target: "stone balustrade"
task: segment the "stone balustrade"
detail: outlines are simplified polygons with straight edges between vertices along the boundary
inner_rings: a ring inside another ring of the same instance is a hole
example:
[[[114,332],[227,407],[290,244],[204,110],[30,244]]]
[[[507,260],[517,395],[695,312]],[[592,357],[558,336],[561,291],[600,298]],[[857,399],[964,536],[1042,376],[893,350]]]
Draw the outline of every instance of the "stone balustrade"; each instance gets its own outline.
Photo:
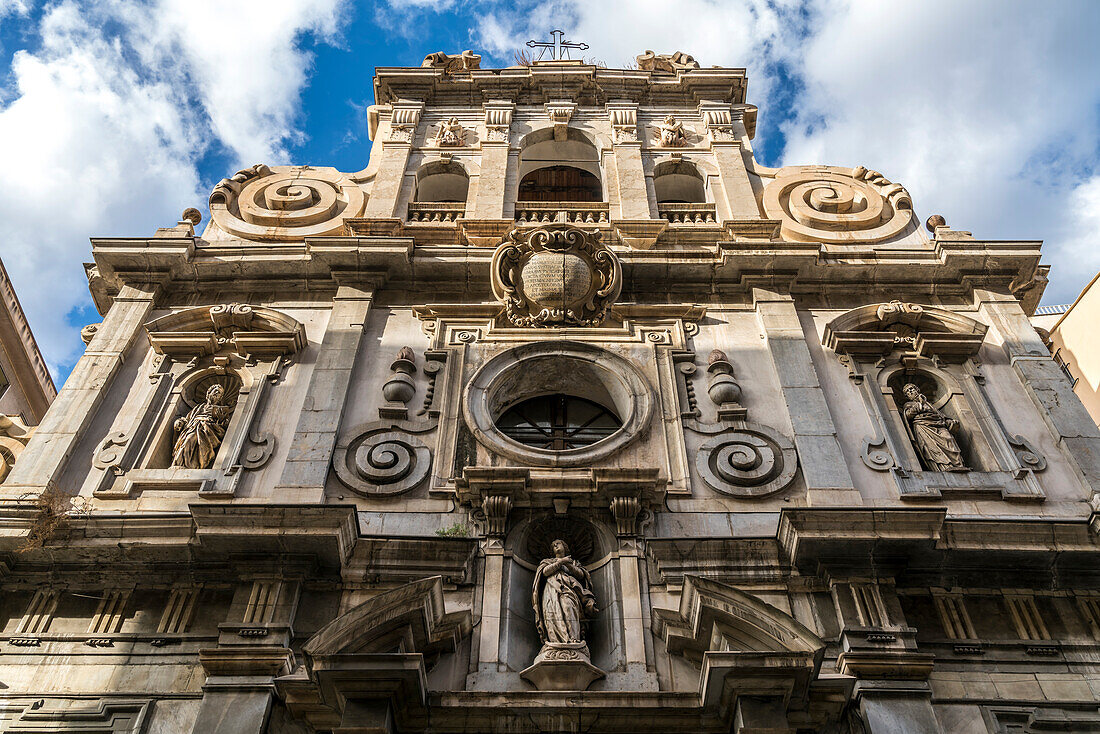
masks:
[[[453,223],[465,213],[465,202],[413,202],[408,205],[407,221],[411,223],[421,223],[442,224]]]
[[[674,225],[713,225],[717,223],[715,207],[714,203],[658,203],[659,216]]]
[[[515,210],[515,221],[522,224],[549,223],[594,224],[608,224],[608,202],[517,202]]]

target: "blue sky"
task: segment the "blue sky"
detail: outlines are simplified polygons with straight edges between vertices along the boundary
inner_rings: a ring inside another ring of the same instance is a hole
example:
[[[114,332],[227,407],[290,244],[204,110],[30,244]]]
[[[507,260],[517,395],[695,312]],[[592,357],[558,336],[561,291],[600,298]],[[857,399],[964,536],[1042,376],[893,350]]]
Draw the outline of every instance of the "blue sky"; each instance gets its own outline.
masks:
[[[1052,3],[936,0],[726,0],[549,0],[506,3],[489,0],[237,0],[0,0],[0,250],[46,357],[60,384],[82,351],[78,328],[100,319],[91,306],[81,263],[90,259],[89,236],[142,236],[174,222],[186,206],[204,208],[209,189],[221,178],[251,163],[309,163],[353,171],[364,167],[370,149],[365,126],[374,66],[418,65],[428,52],[472,49],[484,55],[483,66],[508,65],[524,41],[559,27],[591,47],[585,55],[616,68],[646,50],[691,52],[703,65],[748,66],[749,101],[761,107],[755,154],[765,165],[865,165],[908,187],[920,219],[941,212],[951,225],[989,239],[1045,239],[1045,260],[1054,267],[1045,303],[1068,302],[1100,267],[1100,43],[1100,3],[1084,0]]]

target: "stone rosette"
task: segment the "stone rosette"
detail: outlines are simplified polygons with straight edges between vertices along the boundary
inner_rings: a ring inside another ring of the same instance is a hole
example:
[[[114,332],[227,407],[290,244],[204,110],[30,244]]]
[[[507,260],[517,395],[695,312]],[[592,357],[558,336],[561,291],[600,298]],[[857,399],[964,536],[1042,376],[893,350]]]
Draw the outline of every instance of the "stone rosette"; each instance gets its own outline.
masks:
[[[622,278],[618,257],[600,241],[601,233],[596,230],[585,230],[569,224],[552,224],[528,230],[513,229],[494,254],[491,267],[493,291],[505,306],[505,316],[512,325],[522,327],[563,326],[598,326],[605,320],[609,309],[621,291]]]

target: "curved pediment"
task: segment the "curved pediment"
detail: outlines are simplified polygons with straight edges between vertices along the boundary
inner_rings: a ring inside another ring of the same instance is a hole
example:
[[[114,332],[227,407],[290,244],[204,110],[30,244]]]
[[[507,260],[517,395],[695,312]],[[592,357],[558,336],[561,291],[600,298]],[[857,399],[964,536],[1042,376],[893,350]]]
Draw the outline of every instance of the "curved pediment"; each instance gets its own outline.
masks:
[[[302,647],[307,659],[338,655],[365,653],[426,653],[450,651],[471,630],[471,616],[469,611],[446,614],[441,576],[432,576],[382,593],[351,609],[316,632]]]
[[[307,344],[304,326],[291,316],[267,307],[235,303],[189,308],[163,316],[146,323],[145,327],[154,351],[175,358],[187,359],[209,355],[231,346],[240,356],[250,355],[262,359],[291,354],[302,350]]]
[[[822,343],[839,354],[845,354],[858,358],[878,358],[898,349],[915,351],[926,357],[934,356],[946,361],[961,361],[977,353],[983,343],[988,326],[964,315],[941,308],[897,301],[871,304],[851,310],[832,320],[825,328]]]
[[[697,664],[705,652],[748,652],[786,654],[791,653],[807,653],[819,662],[826,644],[816,634],[789,615],[749,594],[727,584],[686,574],[678,611],[655,609],[653,613],[653,630],[664,641],[669,653],[680,653]]]

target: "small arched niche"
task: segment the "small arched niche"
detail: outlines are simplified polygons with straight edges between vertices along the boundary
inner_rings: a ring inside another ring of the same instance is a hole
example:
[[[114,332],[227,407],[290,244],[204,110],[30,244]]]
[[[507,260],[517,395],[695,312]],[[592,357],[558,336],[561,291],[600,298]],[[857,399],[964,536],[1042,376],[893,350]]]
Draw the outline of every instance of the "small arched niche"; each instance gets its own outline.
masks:
[[[658,204],[686,204],[706,202],[706,190],[704,178],[695,165],[687,161],[674,160],[658,163],[654,169],[653,181],[655,194]]]
[[[580,131],[571,128],[566,131],[565,139],[557,140],[552,129],[534,131],[525,138],[520,156],[518,201],[571,202],[599,202],[604,200],[598,148]]]
[[[575,510],[563,515],[534,511],[511,530],[505,542],[511,558],[505,573],[501,647],[502,657],[516,671],[530,665],[541,646],[535,624],[532,593],[536,570],[541,560],[553,557],[552,542],[557,538],[566,542],[570,555],[591,574],[592,586],[600,612],[582,623],[593,664],[605,670],[616,670],[622,666],[623,623],[619,584],[612,553],[617,547],[614,534],[608,524],[595,519],[598,512]]]
[[[416,172],[416,181],[415,202],[420,203],[463,203],[467,200],[469,185],[469,177],[464,167],[453,161],[434,161],[421,166]]]
[[[904,392],[905,385],[914,384],[928,400],[930,404],[948,418],[957,422],[957,429],[954,436],[966,467],[972,471],[993,471],[998,468],[971,404],[961,387],[948,375],[930,365],[923,367],[906,367],[899,364],[884,371],[883,376],[889,402],[895,415],[894,419],[904,432],[909,443],[912,447],[916,464],[924,471],[934,470],[921,455],[911,428],[904,414],[904,406],[908,400]]]

